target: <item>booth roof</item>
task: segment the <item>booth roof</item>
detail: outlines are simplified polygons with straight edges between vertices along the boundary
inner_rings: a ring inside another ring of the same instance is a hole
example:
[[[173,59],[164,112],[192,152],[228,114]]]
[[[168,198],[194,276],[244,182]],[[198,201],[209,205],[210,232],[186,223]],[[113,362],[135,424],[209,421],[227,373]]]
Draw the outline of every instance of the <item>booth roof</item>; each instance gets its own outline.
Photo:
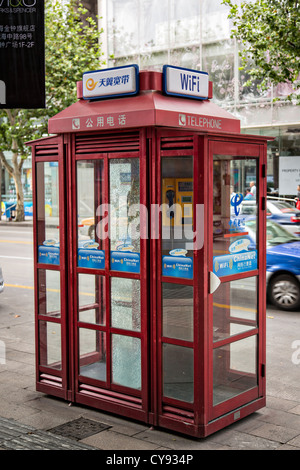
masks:
[[[209,100],[201,100],[163,95],[162,91],[142,89],[137,95],[131,96],[90,101],[81,99],[56,115],[49,119],[48,128],[50,134],[58,134],[74,132],[82,132],[145,127],[156,126],[194,130],[203,132],[240,133],[240,120]]]

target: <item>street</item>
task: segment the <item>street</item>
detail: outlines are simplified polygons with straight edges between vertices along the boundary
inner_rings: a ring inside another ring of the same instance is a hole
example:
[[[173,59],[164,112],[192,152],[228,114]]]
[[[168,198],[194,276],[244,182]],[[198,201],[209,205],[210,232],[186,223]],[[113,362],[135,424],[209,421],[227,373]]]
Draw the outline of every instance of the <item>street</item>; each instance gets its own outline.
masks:
[[[31,356],[34,352],[34,300],[33,277],[33,246],[32,227],[25,226],[23,227],[12,223],[8,225],[0,225],[0,265],[3,271],[5,286],[4,290],[0,297],[0,341],[4,342],[6,346],[15,349],[28,350]],[[272,397],[300,401],[300,312],[287,313],[276,309],[268,304],[267,313],[267,395]],[[23,342],[23,347],[19,345]]]
[[[15,226],[12,222],[11,226],[0,226],[0,265],[4,274],[5,287],[0,299],[0,306],[1,326],[3,321],[6,322],[13,317],[18,318],[18,322],[28,321],[33,322],[33,307],[34,303],[33,278],[33,252],[32,227],[21,227]]]

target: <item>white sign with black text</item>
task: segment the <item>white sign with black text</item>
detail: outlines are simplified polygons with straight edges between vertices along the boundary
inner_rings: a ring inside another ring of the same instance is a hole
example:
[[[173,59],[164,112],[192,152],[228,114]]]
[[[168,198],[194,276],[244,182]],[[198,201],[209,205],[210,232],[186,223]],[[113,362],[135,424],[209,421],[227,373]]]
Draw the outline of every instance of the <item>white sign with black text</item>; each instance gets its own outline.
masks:
[[[138,66],[134,64],[134,65],[94,71],[86,72],[83,75],[83,99],[97,99],[117,96],[132,95],[137,93],[139,89],[138,70]]]
[[[279,158],[279,195],[297,195],[297,186],[300,185],[300,156],[284,156]]]
[[[208,74],[204,72],[166,65],[163,68],[163,92],[169,95],[188,97],[196,99],[208,99],[209,83]]]

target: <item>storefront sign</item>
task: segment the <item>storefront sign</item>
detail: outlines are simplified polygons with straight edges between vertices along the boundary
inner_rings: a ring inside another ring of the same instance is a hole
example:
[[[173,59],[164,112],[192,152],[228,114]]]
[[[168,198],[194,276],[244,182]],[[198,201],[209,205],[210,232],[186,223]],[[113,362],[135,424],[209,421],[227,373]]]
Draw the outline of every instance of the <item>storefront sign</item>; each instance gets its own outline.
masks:
[[[208,99],[209,87],[208,73],[166,65],[163,68],[163,90],[165,94],[169,95],[187,97],[198,99]]]
[[[5,108],[10,109],[14,108],[33,109],[45,107],[45,70],[44,37],[44,0],[20,0],[16,1],[8,0],[0,0],[0,109]]]
[[[120,96],[133,95],[138,93],[139,89],[139,70],[137,65],[134,64],[129,66],[119,67],[101,70],[86,72],[83,75],[83,98],[87,100],[105,98]]]
[[[279,158],[279,195],[297,195],[297,186],[300,185],[300,156],[285,156]]]

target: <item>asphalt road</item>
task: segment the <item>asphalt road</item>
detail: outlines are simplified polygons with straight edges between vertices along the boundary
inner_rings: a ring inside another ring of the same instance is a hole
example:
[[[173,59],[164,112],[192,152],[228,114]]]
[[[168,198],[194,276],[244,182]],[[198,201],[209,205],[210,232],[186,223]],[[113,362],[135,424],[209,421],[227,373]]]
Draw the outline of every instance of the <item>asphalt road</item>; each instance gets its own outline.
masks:
[[[5,288],[0,298],[0,314],[4,315],[7,314],[12,315],[33,316],[34,295],[33,284],[33,252],[32,227],[18,227],[0,226],[0,264],[4,276]]]
[[[11,226],[0,226],[0,264],[2,268],[5,280],[5,290],[0,296],[0,312],[2,328],[8,327],[15,322],[33,331],[34,319],[33,258],[32,227],[13,226],[13,222]],[[267,318],[267,395],[277,398],[284,398],[292,400],[299,400],[300,392],[300,312],[287,313],[276,309],[269,305],[266,312]]]

